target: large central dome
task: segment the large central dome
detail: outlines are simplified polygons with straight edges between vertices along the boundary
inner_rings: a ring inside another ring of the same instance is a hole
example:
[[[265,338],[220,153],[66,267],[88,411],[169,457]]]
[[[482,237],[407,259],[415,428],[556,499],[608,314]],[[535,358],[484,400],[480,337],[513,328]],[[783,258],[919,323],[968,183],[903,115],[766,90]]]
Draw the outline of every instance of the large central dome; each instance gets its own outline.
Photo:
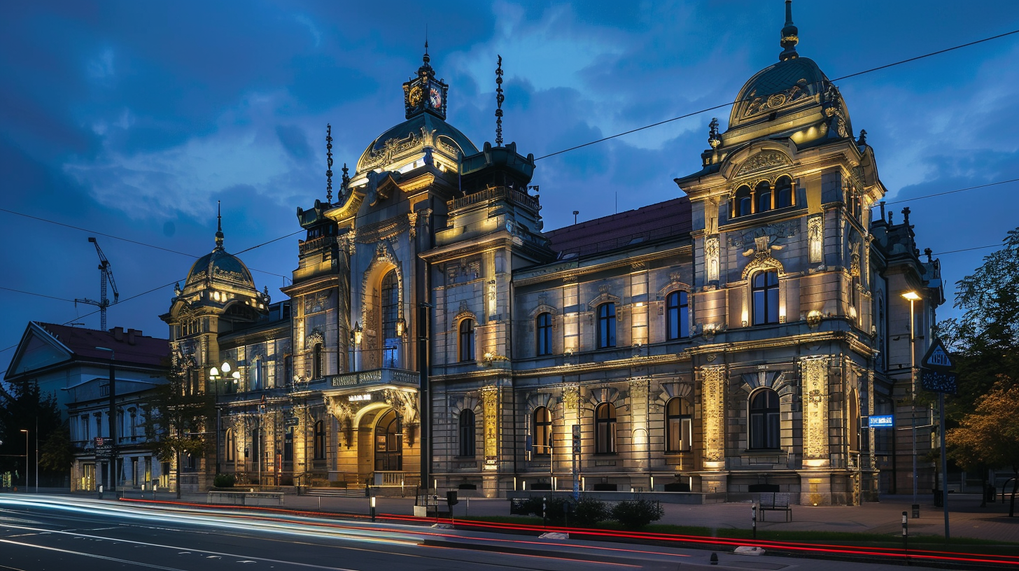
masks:
[[[477,147],[460,131],[440,118],[430,113],[421,113],[389,129],[370,143],[357,162],[356,174],[361,174],[377,168],[382,168],[406,154],[426,146],[440,148],[450,155],[463,157],[478,153]]]
[[[428,150],[446,156],[448,163],[455,165],[465,156],[478,153],[477,147],[461,132],[446,122],[447,97],[448,87],[442,80],[437,80],[428,55],[426,42],[422,65],[411,79],[403,84],[406,116],[406,121],[387,130],[373,141],[362,154],[357,163],[355,179],[363,177],[371,170],[398,170],[409,164],[416,163]]]

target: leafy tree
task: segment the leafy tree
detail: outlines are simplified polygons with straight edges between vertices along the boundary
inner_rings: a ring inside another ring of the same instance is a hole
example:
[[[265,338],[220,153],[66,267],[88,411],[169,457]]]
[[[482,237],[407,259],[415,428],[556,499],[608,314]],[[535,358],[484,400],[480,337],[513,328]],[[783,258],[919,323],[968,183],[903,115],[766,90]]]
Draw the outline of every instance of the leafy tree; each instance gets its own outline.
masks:
[[[56,472],[67,472],[74,464],[74,449],[71,441],[68,421],[65,420],[58,429],[53,430],[40,445],[40,456],[39,461],[40,469],[44,468]]]
[[[954,306],[965,311],[962,318],[945,320],[939,327],[939,333],[953,352],[959,381],[959,394],[947,403],[946,412],[952,420],[958,421],[973,410],[980,397],[986,394],[998,383],[1019,383],[1019,298],[1016,294],[1019,289],[1019,227],[1007,233],[1003,248],[985,257],[982,266],[973,274],[957,282],[958,290]]]
[[[148,402],[144,423],[146,435],[150,447],[162,461],[175,463],[177,499],[181,497],[181,468],[183,455],[204,456],[211,445],[207,437],[210,419],[215,418],[214,395],[205,392],[193,381],[195,368],[192,362],[191,375],[177,367],[170,367],[166,382],[154,388]]]
[[[1015,512],[1016,495],[1019,490],[1019,416],[1015,415],[1019,407],[1019,384],[1013,379],[1003,378],[988,394],[978,399],[975,411],[962,419],[961,427],[948,430],[946,443],[957,453],[993,466],[1010,466],[1015,477],[1011,493],[1009,516],[1014,516]]]
[[[16,472],[19,476],[14,482],[19,485],[25,480],[25,453],[29,455],[28,470],[28,481],[34,481],[35,463],[33,459],[36,441],[42,446],[53,434],[62,430],[61,413],[54,394],[41,394],[37,384],[25,380],[17,383],[9,384],[7,390],[0,388],[0,443],[0,472]],[[44,482],[62,481],[68,474],[68,464],[58,469],[54,468],[41,472],[37,478]],[[25,435],[22,430],[29,430],[29,449],[25,451]],[[40,467],[45,468],[49,467],[40,462]]]

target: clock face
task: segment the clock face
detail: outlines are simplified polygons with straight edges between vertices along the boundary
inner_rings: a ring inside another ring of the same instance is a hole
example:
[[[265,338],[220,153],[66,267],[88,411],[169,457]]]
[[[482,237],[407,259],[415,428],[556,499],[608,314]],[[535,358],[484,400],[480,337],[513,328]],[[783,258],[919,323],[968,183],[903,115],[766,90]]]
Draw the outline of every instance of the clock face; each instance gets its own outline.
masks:
[[[441,109],[442,105],[442,94],[441,89],[435,86],[430,87],[429,99],[431,106],[435,109]]]
[[[414,86],[410,91],[408,95],[408,99],[409,103],[413,106],[419,105],[422,99],[423,95],[422,88],[419,86]]]

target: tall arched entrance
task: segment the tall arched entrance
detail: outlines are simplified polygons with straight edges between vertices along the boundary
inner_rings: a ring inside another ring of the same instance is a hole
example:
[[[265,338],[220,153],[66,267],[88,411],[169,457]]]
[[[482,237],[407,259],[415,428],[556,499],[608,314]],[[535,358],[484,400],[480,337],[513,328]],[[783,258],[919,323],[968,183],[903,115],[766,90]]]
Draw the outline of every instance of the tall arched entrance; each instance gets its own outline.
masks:
[[[374,430],[374,468],[376,472],[402,471],[402,431],[400,418],[394,409],[390,409],[379,417]]]

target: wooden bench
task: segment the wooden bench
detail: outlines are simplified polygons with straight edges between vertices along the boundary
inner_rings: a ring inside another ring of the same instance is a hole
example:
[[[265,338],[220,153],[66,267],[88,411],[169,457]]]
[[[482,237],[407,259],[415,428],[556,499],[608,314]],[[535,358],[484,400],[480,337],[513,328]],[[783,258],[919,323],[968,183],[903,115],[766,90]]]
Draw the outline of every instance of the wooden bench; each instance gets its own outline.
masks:
[[[758,492],[758,509],[757,513],[758,521],[766,521],[765,512],[770,511],[781,511],[785,513],[785,521],[790,523],[792,516],[792,509],[789,503],[789,498],[788,494],[776,492]]]

